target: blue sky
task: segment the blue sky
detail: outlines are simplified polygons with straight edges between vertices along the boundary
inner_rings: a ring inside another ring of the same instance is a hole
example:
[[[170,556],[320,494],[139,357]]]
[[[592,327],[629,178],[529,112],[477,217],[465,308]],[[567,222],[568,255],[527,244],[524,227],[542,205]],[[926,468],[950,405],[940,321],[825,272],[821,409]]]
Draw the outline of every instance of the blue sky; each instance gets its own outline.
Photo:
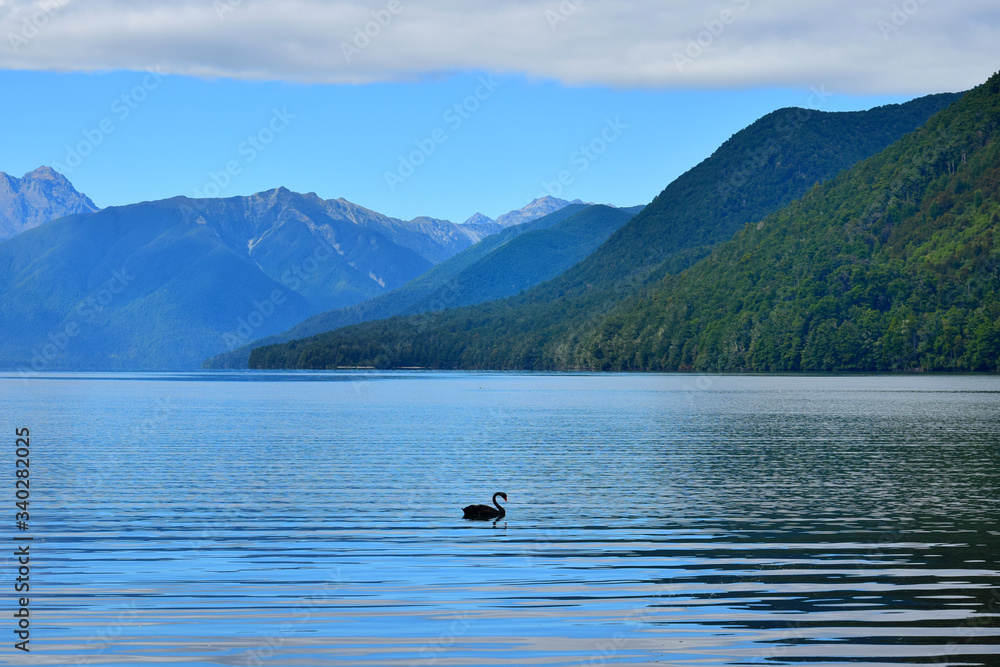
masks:
[[[918,0],[906,5],[816,1],[808,12],[785,1],[735,0],[701,3],[575,0],[503,3],[441,2],[432,9],[397,1],[316,3],[309,0],[222,0],[212,3],[140,2],[124,7],[104,0],[49,4],[48,14],[27,0],[0,0],[0,96],[0,170],[18,176],[42,164],[56,166],[101,207],[184,194],[233,197],[281,186],[330,198],[340,197],[399,218],[426,215],[460,221],[479,211],[494,217],[547,193],[624,206],[647,203],[678,175],[705,158],[732,134],[775,108],[801,106],[831,111],[863,109],[935,92],[963,90],[986,79],[1000,61],[997,10],[988,3],[961,1],[946,6]],[[375,36],[368,42],[357,37],[366,26]]]
[[[152,77],[145,73],[75,74],[1,72],[0,88],[28,105],[3,105],[0,124],[17,130],[0,136],[3,169],[18,176],[42,164],[55,165],[101,207],[183,195],[241,196],[279,186],[328,198],[340,197],[404,220],[421,214],[461,221],[478,211],[494,217],[546,193],[624,206],[648,203],[672,179],[706,157],[728,137],[763,114],[783,106],[811,106],[831,110],[856,109],[903,100],[906,96],[859,97],[834,94],[823,103],[808,90],[676,91],[616,91],[601,87],[570,87],[554,82],[529,83],[523,77],[458,74],[437,81],[407,84],[315,85],[200,79],[176,76]]]

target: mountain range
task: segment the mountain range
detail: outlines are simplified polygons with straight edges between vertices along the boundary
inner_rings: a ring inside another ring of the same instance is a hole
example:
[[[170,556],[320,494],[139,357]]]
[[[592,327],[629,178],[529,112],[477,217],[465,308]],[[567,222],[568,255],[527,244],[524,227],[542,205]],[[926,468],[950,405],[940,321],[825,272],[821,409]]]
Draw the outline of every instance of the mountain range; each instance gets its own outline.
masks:
[[[972,193],[959,175],[975,146],[941,142],[941,137],[968,136],[968,125],[984,149],[996,123],[988,99],[996,78],[973,94],[934,96],[854,114],[831,114],[795,109],[778,110],[738,133],[708,159],[669,185],[653,202],[586,259],[557,278],[513,298],[422,316],[363,323],[303,340],[253,350],[251,368],[329,368],[341,366],[520,369],[727,370],[817,370],[825,367],[803,351],[811,333],[811,320],[800,312],[786,320],[765,321],[770,311],[755,310],[767,295],[788,293],[777,267],[785,267],[791,250],[760,243],[750,253],[734,254],[759,229],[780,229],[779,218],[796,231],[780,236],[794,248],[809,247],[815,253],[844,247],[827,237],[820,243],[815,235],[840,233],[855,243],[863,231],[885,245],[893,241],[891,221],[915,226],[920,207],[938,203],[928,214],[947,215],[958,190],[988,209],[997,189],[985,182]],[[957,219],[930,223],[949,244],[935,250],[945,264],[956,261],[945,248],[992,258],[992,246],[982,237],[966,248],[967,231],[953,226]],[[980,350],[991,350],[989,315],[973,316],[973,306],[957,307],[958,338],[974,335]],[[912,317],[898,310],[864,331],[874,341],[898,331],[916,332],[918,298],[909,303]],[[778,361],[749,363],[741,351],[753,349],[764,332],[786,342]],[[870,167],[874,164],[909,166],[918,163],[916,182]],[[846,310],[826,319],[824,342],[838,340],[833,333],[853,316]],[[900,294],[888,291],[875,299],[880,313],[892,313]],[[801,224],[804,204],[821,197],[825,216],[810,213],[810,224]],[[982,368],[983,353],[977,358],[955,356],[956,368]],[[826,292],[799,295],[806,313]],[[916,351],[907,363],[894,356],[896,367],[925,367]],[[798,256],[797,271],[807,273],[814,256]],[[740,272],[743,265],[767,273],[770,282],[760,285],[760,274]],[[874,260],[850,247],[858,266]],[[907,284],[914,278],[898,267],[894,278]],[[771,296],[766,305],[782,312],[782,301]],[[987,119],[976,124],[950,120],[978,116]],[[976,159],[995,160],[987,148]],[[934,136],[921,128],[930,118]],[[852,288],[865,285],[842,278]],[[849,202],[853,215],[841,214]],[[890,357],[878,357],[881,369]]]
[[[0,241],[4,240],[57,218],[78,213],[94,212],[99,209],[89,198],[78,192],[64,176],[50,168],[44,166],[17,178],[0,171]]]
[[[728,285],[727,292],[712,292],[714,283],[690,282],[749,233],[843,181],[969,99],[969,95],[936,95],[862,112],[831,113],[800,109],[779,109],[734,135],[707,159],[670,184],[648,206],[622,209],[544,197],[494,220],[478,213],[462,224],[425,217],[404,222],[353,204],[279,188],[247,197],[193,200],[183,197],[97,210],[93,206],[47,222],[43,214],[0,244],[0,366],[30,370],[179,370],[196,368],[207,357],[209,367],[299,368],[378,367],[641,370],[758,369],[732,351],[748,344],[729,330],[731,321],[698,308],[710,302],[723,313],[730,297],[743,299],[739,313],[755,314],[761,336],[764,315],[750,308],[756,293],[721,273],[702,279]],[[979,180],[942,194],[943,181],[926,185],[939,202],[929,212],[943,230],[951,230],[952,202],[971,197],[974,206],[991,206],[989,182]],[[808,318],[798,346],[777,356],[809,369],[817,357],[803,353],[812,331]],[[965,313],[960,338],[987,350],[981,321]],[[682,311],[661,309],[687,288],[690,312],[700,312],[698,330]],[[851,183],[856,198],[879,190],[883,182]],[[830,221],[814,214],[810,228],[796,230],[803,240]],[[824,325],[838,331],[853,316],[843,311]],[[920,320],[894,311],[886,328]],[[967,146],[960,165],[949,162],[952,176],[971,163]],[[974,252],[993,256],[984,236]],[[823,210],[834,220],[837,206],[827,201]],[[962,244],[940,229],[952,247]],[[972,357],[953,354],[958,365]],[[779,252],[766,260],[779,266]],[[687,337],[702,342],[692,350]],[[669,350],[656,347],[669,337]]]
[[[204,363],[206,368],[246,368],[252,348],[310,336],[351,324],[400,315],[424,313],[497,299],[517,293],[556,276],[583,259],[641,210],[641,206],[628,209],[572,203],[538,219],[508,227],[436,266],[398,289],[349,307],[325,312],[308,319],[282,334],[267,337],[218,356]],[[550,200],[545,207],[533,206],[533,212],[552,208]],[[531,219],[522,213],[521,219]]]
[[[428,218],[404,222],[342,200],[329,200],[280,188],[250,196],[196,200],[182,197],[74,214],[36,226],[0,243],[0,366],[32,369],[170,370],[198,368],[205,358],[285,330],[315,314],[364,301],[401,286],[445,259],[504,228],[497,222],[464,225]],[[556,209],[570,204],[553,198],[533,206]]]

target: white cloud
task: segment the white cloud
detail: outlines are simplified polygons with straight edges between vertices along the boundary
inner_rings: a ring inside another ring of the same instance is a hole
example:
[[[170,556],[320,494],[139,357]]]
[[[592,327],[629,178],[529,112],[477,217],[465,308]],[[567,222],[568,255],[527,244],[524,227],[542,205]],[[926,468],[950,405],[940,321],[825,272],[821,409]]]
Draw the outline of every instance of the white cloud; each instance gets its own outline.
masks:
[[[158,68],[176,74],[325,83],[356,83],[413,79],[461,70],[491,70],[580,84],[640,87],[826,86],[837,91],[859,93],[917,93],[965,89],[983,81],[1000,67],[1000,9],[994,0],[719,0],[704,2],[652,0],[436,0],[432,1],[211,0],[170,2],[103,0],[0,0],[0,68],[67,71]],[[375,35],[354,41],[358,28]]]

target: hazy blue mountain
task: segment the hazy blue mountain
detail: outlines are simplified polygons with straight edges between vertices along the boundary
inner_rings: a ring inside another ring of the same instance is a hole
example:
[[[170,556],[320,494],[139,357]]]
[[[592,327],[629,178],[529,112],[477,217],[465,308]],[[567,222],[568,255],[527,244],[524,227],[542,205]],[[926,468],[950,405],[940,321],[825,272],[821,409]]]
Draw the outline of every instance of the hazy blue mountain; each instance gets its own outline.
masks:
[[[408,248],[433,264],[441,262],[499,229],[499,227],[490,228],[478,225],[459,225],[446,220],[442,220],[426,217],[419,217],[409,221],[399,220],[365,208],[342,199],[324,201],[325,213],[333,219],[348,221],[354,224],[374,230],[397,245]]]
[[[508,212],[495,221],[478,213],[461,225],[449,221],[423,216],[407,221],[397,219],[375,212],[342,199],[325,201],[327,214],[332,218],[345,220],[375,230],[398,245],[411,249],[432,263],[437,264],[506,227],[532,221],[556,211],[570,204],[570,202],[552,197],[546,197],[535,200],[521,209]]]
[[[499,224],[496,221],[481,213],[477,213],[472,216],[468,219],[462,224],[469,225],[480,225]]]
[[[280,332],[318,312],[355,303],[400,286],[431,267],[431,262],[370,228],[329,214],[329,204],[314,195],[300,195],[282,188],[247,197],[195,200],[179,197],[66,217],[22,233],[0,245],[0,366],[58,368],[126,369],[164,369],[197,368],[204,358],[268,334]],[[76,331],[60,346],[68,329]]]
[[[252,348],[301,338],[351,324],[403,314],[414,314],[467,305],[514,294],[557,275],[585,257],[644,207],[620,209],[603,206],[589,206],[577,203],[565,205],[553,213],[533,221],[507,228],[440,264],[398,289],[360,304],[316,315],[287,331],[209,360],[205,366],[213,368],[245,368]]]
[[[181,369],[198,367],[205,358],[282,331],[314,315],[365,301],[404,285],[433,266],[503,228],[497,222],[482,220],[463,225],[425,217],[403,222],[344,200],[327,200],[281,188],[246,197],[192,200],[184,197],[97,210],[56,173],[42,168],[25,179],[3,178],[14,202],[37,202],[34,221],[42,220],[41,211],[55,211],[53,203],[43,206],[39,193],[53,193],[54,202],[78,201],[86,211],[22,232],[0,244],[0,367],[44,370],[67,369]],[[513,214],[529,218],[547,207],[531,205]]]
[[[65,177],[48,167],[42,166],[18,179],[0,171],[0,241],[55,219],[73,214],[98,211],[97,207],[89,198],[77,191]]]
[[[516,294],[555,277],[587,257],[613,233],[631,220],[645,207],[619,208],[575,203],[532,223],[523,224],[511,229],[524,228],[522,233],[482,256],[477,262],[457,273],[450,281],[453,298],[447,303],[448,307],[466,306],[502,298]],[[435,295],[428,295],[413,305],[409,312],[424,312],[435,310]],[[566,210],[573,210],[572,214],[544,227],[537,226],[538,222],[554,216],[561,216]]]

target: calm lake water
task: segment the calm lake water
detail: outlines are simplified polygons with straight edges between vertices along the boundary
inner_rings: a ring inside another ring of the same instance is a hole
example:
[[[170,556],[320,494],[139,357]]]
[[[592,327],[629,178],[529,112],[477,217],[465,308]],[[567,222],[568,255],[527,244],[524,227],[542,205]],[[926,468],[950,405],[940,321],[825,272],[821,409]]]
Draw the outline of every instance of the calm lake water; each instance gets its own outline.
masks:
[[[12,374],[0,376],[5,459],[13,498],[14,427],[31,428],[31,655],[13,650],[12,593],[6,595],[0,664],[430,665],[1000,665],[1000,377],[735,377],[386,373],[324,374],[52,375],[26,381]],[[498,523],[462,521],[462,505],[488,502],[494,490],[509,493],[508,515]],[[12,548],[4,548],[3,588],[13,587]],[[6,544],[12,545],[13,507],[7,507]]]

